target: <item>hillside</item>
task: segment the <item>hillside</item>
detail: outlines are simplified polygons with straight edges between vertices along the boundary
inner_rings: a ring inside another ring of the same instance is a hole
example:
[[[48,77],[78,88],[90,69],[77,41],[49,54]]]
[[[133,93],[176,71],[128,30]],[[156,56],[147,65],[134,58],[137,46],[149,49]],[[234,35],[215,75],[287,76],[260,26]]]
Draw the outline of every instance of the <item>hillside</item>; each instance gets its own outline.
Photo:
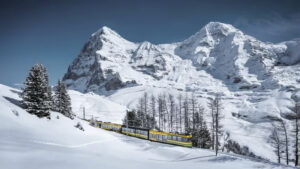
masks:
[[[92,168],[134,168],[197,168],[201,166],[201,168],[229,168],[233,169],[248,168],[291,168],[286,166],[277,164],[262,160],[254,160],[239,156],[222,153],[219,157],[215,157],[213,152],[209,150],[203,150],[195,148],[186,148],[174,146],[151,142],[91,127],[85,122],[77,118],[71,120],[55,112],[51,112],[51,120],[45,119],[40,119],[33,115],[29,114],[20,107],[20,99],[18,95],[20,91],[0,84],[0,105],[1,109],[0,118],[0,130],[1,134],[0,145],[0,159],[1,167],[9,169],[30,168],[30,169],[47,168]],[[80,122],[86,131],[81,131],[73,126]],[[84,97],[73,93],[71,98],[75,100],[77,96]],[[89,95],[88,98],[94,98]]]

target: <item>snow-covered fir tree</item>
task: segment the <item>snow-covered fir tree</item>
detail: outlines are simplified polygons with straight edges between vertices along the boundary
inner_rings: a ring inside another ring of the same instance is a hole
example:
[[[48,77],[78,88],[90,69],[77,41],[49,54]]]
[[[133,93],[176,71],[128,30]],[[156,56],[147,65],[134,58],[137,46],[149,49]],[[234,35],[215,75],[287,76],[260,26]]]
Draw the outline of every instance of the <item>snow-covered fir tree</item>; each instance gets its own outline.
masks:
[[[191,133],[193,137],[192,138],[193,146],[194,146],[202,148],[210,148],[212,143],[210,133],[207,127],[206,122],[203,115],[204,113],[204,109],[200,104],[198,107],[198,111],[195,113],[193,121],[195,127],[196,128],[192,129],[192,133]]]
[[[51,107],[51,89],[49,85],[48,76],[46,70],[46,68],[41,64],[36,64],[30,69],[29,74],[25,81],[24,86],[24,88],[22,94],[22,98],[27,110],[29,113],[37,115],[39,117],[46,117],[50,118],[50,113],[49,111]]]
[[[67,117],[71,118],[72,120],[73,116],[71,106],[71,101],[70,97],[67,92],[66,85],[62,82],[59,79],[58,81],[54,97],[54,102],[53,109],[56,111],[61,113]]]

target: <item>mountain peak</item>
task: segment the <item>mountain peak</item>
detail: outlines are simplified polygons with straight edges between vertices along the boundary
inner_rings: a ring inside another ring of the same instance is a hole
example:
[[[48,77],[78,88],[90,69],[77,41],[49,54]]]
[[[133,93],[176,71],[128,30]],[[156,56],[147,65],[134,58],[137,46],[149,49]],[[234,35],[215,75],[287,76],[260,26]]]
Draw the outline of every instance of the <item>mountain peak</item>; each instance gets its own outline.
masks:
[[[117,32],[106,26],[103,26],[103,27],[99,29],[99,30],[92,34],[92,36],[105,35],[112,35],[116,36],[121,37]]]
[[[227,24],[219,22],[210,22],[203,27],[205,28],[211,29],[216,28],[220,28],[218,29],[223,28],[223,29],[226,28],[237,29],[235,28],[230,24]]]
[[[219,35],[223,34],[224,35],[228,35],[229,33],[236,32],[241,32],[238,29],[233,26],[229,24],[226,24],[218,22],[210,22],[204,26],[200,31],[195,34],[196,35],[210,35],[214,36],[215,35]]]
[[[117,32],[106,26],[104,26],[97,31],[91,35],[91,40],[94,41],[101,41],[101,43],[103,43],[110,42],[108,43],[116,45],[118,46],[120,44],[126,44],[128,46],[134,46],[134,43],[131,42],[127,40],[117,33]]]

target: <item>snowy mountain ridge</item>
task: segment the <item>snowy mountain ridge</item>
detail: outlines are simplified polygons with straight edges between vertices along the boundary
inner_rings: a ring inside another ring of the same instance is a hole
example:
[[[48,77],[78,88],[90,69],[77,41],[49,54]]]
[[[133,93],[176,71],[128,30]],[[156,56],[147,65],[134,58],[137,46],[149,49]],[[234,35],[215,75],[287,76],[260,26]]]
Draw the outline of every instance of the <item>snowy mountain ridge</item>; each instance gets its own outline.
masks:
[[[166,78],[170,82],[176,80],[170,75],[172,71],[181,76],[181,72],[176,72],[176,69],[186,69],[186,67],[194,67],[197,71],[204,70],[216,79],[220,79],[226,84],[229,82],[230,87],[234,87],[238,89],[263,88],[273,88],[280,83],[263,83],[266,81],[273,81],[276,74],[271,73],[277,65],[292,65],[298,63],[300,56],[293,48],[299,47],[299,41],[284,42],[279,44],[264,43],[244,34],[239,30],[230,25],[216,22],[211,22],[194,35],[182,42],[171,44],[166,44],[154,45],[149,42],[135,43],[126,40],[114,31],[107,27],[102,28],[92,35],[90,39],[84,46],[81,52],[69,68],[67,72],[63,78],[70,88],[84,92],[92,91],[98,93],[103,93],[103,91],[116,90],[128,85],[142,85],[156,82]],[[185,89],[190,84],[184,83]]]

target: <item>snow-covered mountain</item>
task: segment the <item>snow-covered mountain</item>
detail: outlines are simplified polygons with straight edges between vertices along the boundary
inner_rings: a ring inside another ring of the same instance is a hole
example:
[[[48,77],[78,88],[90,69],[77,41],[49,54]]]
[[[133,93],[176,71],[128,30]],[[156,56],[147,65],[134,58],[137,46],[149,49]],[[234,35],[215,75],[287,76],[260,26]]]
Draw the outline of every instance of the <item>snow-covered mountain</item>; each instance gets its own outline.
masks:
[[[217,22],[210,22],[198,32],[182,42],[167,44],[152,44],[148,42],[136,43],[126,40],[114,31],[107,27],[103,27],[92,35],[78,56],[69,67],[63,79],[70,89],[76,90],[84,93],[93,92],[102,95],[112,101],[130,108],[134,107],[137,100],[145,91],[156,94],[166,92],[177,94],[183,92],[192,92],[198,97],[201,104],[206,106],[207,99],[217,93],[222,94],[225,115],[224,126],[226,132],[230,133],[230,138],[237,141],[242,145],[246,145],[257,155],[264,157],[272,157],[272,148],[267,146],[270,117],[283,117],[290,112],[300,87],[300,64],[300,39],[276,44],[262,42],[244,33],[231,25]],[[261,152],[260,149],[265,149],[270,153]]]
[[[242,89],[272,89],[280,86],[280,80],[276,81],[276,67],[284,67],[298,63],[300,59],[300,52],[297,50],[300,44],[300,40],[285,42],[278,44],[265,43],[247,35],[230,25],[216,22],[211,22],[194,35],[181,42],[170,44],[162,44],[156,45],[149,42],[135,43],[126,40],[114,31],[107,27],[102,28],[92,35],[88,42],[85,44],[81,52],[69,68],[64,78],[70,88],[85,92],[91,91],[102,94],[105,91],[115,90],[130,85],[142,85],[166,80],[170,83],[177,82],[183,74],[194,74],[193,70],[199,71],[203,70],[214,78],[220,80],[225,84],[227,88],[238,90]],[[183,82],[185,90],[190,84],[190,82]],[[193,82],[201,81],[201,79],[193,78]]]
[[[262,42],[252,37],[247,35],[230,25],[217,22],[211,22],[194,35],[181,42],[170,44],[162,44],[156,45],[149,42],[135,43],[129,41],[123,38],[114,31],[107,27],[102,28],[93,34],[89,40],[84,46],[81,52],[69,67],[64,79],[70,89],[77,90],[81,92],[94,92],[103,95],[110,95],[121,89],[137,86],[145,86],[170,89],[171,88],[180,91],[192,91],[203,97],[208,97],[216,92],[223,93],[224,97],[232,100],[238,108],[243,104],[253,104],[258,105],[272,96],[277,91],[292,94],[295,89],[300,87],[298,75],[300,73],[298,63],[300,60],[300,38],[292,41],[275,44]]]

